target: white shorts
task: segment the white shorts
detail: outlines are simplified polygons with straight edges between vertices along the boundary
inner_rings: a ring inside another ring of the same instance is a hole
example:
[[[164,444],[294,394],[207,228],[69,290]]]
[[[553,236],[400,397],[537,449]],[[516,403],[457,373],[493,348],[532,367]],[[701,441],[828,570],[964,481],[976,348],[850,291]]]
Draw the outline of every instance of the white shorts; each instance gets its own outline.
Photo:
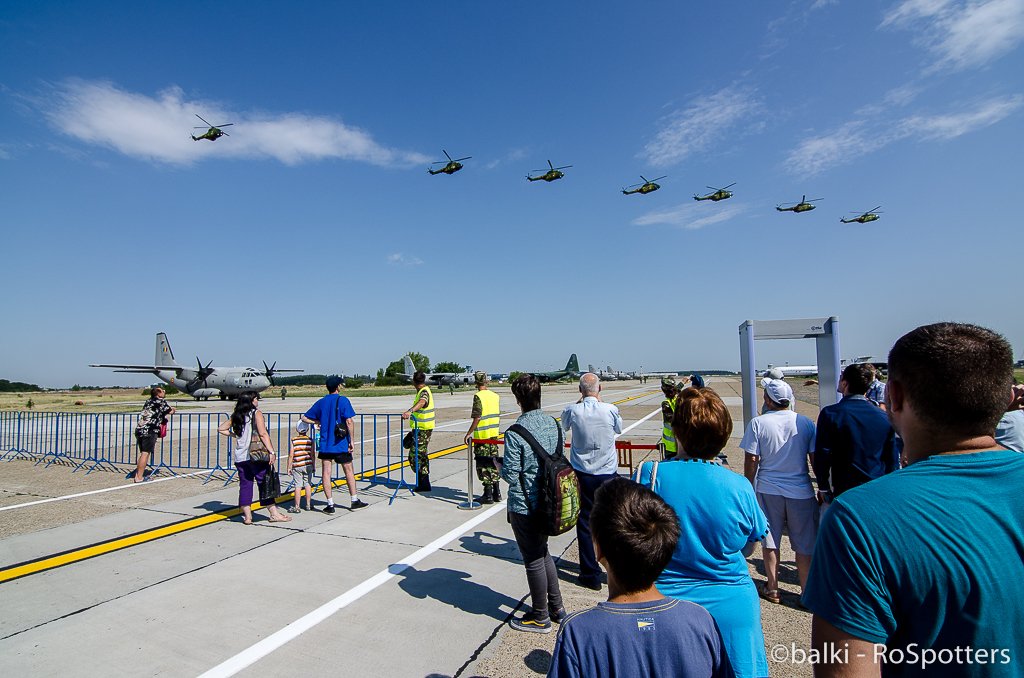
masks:
[[[800,555],[813,555],[820,517],[820,508],[815,498],[793,499],[773,494],[765,494],[758,492],[756,496],[759,505],[766,516],[769,524],[769,531],[763,541],[763,548],[778,549],[780,544],[784,525],[787,529],[793,550]]]

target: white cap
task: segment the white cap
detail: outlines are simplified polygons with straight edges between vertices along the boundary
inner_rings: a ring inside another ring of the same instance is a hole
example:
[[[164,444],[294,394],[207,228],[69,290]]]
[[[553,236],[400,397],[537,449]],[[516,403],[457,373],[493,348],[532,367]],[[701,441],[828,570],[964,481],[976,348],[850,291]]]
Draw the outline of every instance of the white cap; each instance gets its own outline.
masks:
[[[309,429],[310,425],[300,419],[295,426],[295,430],[300,434],[306,433]]]
[[[789,384],[780,379],[765,378],[761,380],[761,384],[770,399],[777,404],[782,404],[782,400],[792,404],[794,400],[794,394],[792,389]]]

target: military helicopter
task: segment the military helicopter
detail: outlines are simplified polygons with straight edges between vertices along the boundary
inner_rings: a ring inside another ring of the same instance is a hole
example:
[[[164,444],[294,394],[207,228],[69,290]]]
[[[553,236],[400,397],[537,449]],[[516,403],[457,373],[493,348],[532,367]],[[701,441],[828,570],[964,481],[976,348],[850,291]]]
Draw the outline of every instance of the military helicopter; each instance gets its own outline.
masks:
[[[844,218],[840,218],[842,223],[852,223],[857,222],[863,224],[880,219],[878,210],[879,210],[881,206],[875,208],[858,216],[848,220]]]
[[[445,173],[450,175],[464,168],[460,161],[472,158],[469,156],[455,160],[454,160],[448,155],[446,151],[443,151],[448,159],[448,161],[443,168],[436,170],[428,169],[429,174],[434,175],[440,173]],[[440,164],[445,161],[437,161],[431,164]]]
[[[717,202],[721,200],[727,199],[733,196],[733,192],[726,190],[737,184],[733,183],[723,188],[717,188],[709,186],[707,187],[713,190],[714,192],[705,196],[701,197],[695,194],[694,197],[695,201],[710,200]]]
[[[209,127],[206,133],[199,136],[190,135],[193,140],[196,141],[203,139],[214,141],[222,136],[230,136],[219,128],[233,125],[233,123],[229,123],[218,125],[212,125],[196,113],[196,117],[205,123]],[[197,125],[196,129],[204,129]]]
[[[559,170],[572,167],[571,165],[557,168],[554,168],[550,160],[548,160],[550,171],[538,170],[534,170],[531,172],[546,172],[540,176],[532,177],[528,174],[526,178],[530,181],[544,180],[550,182],[564,177],[564,173]]]
[[[637,193],[646,194],[660,189],[660,185],[654,182],[664,178],[668,175],[664,175],[653,180],[647,180],[644,176],[640,175],[644,182],[643,184],[635,184],[629,187],[631,189],[637,186],[640,187],[633,190],[622,189],[622,194],[627,195]]]
[[[813,210],[817,207],[811,203],[821,200],[821,198],[808,201],[805,194],[800,203],[786,203],[793,206],[788,207],[782,207],[781,205],[777,205],[776,209],[779,211],[791,211],[797,213]]]

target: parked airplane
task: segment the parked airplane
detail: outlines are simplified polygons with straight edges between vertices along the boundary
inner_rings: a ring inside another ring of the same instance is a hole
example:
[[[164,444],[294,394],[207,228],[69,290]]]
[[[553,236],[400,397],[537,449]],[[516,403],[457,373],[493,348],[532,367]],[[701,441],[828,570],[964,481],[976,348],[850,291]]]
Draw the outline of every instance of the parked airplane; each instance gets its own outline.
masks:
[[[781,370],[785,377],[813,376],[818,374],[818,365],[808,366],[790,366],[788,361],[785,366],[779,366],[777,369]],[[851,364],[867,363],[872,356],[860,356],[852,361],[846,360],[841,360],[841,369],[845,369],[845,367]],[[767,369],[759,374],[763,376],[775,366],[769,364]]]
[[[187,393],[197,400],[207,400],[211,397],[218,397],[222,400],[233,399],[242,393],[249,391],[261,392],[274,384],[273,375],[279,372],[303,372],[295,369],[276,369],[276,362],[268,367],[264,361],[264,370],[248,367],[211,367],[212,360],[204,366],[197,356],[197,368],[185,367],[176,362],[165,333],[157,333],[154,365],[93,364],[89,367],[114,368],[115,372],[130,373],[151,373],[180,391]]]
[[[427,384],[432,383],[436,385],[467,385],[475,383],[475,373],[470,366],[467,366],[467,371],[459,373],[425,373]],[[408,382],[412,382],[413,375],[417,370],[411,358],[408,355],[403,358],[404,370],[403,374],[399,375],[402,379]]]
[[[580,372],[578,362],[577,355],[573,352],[564,369],[559,371],[545,372],[533,372],[540,382],[544,383],[551,381],[556,381],[563,378],[579,376]]]

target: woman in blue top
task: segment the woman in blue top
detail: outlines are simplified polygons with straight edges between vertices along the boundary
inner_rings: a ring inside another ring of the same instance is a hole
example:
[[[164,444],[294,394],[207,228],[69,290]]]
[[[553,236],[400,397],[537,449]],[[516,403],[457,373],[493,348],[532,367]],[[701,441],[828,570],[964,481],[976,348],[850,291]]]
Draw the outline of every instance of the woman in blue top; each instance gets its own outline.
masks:
[[[671,561],[656,582],[658,590],[668,596],[700,604],[710,612],[720,629],[726,651],[738,678],[767,678],[768,672],[757,590],[749,574],[746,559],[768,530],[767,520],[758,505],[751,485],[743,476],[721,466],[715,459],[729,439],[733,426],[727,406],[712,389],[690,388],[678,395],[672,426],[678,445],[678,457],[668,462],[645,462],[637,471],[634,479],[656,491],[676,512],[680,521],[681,534]]]

